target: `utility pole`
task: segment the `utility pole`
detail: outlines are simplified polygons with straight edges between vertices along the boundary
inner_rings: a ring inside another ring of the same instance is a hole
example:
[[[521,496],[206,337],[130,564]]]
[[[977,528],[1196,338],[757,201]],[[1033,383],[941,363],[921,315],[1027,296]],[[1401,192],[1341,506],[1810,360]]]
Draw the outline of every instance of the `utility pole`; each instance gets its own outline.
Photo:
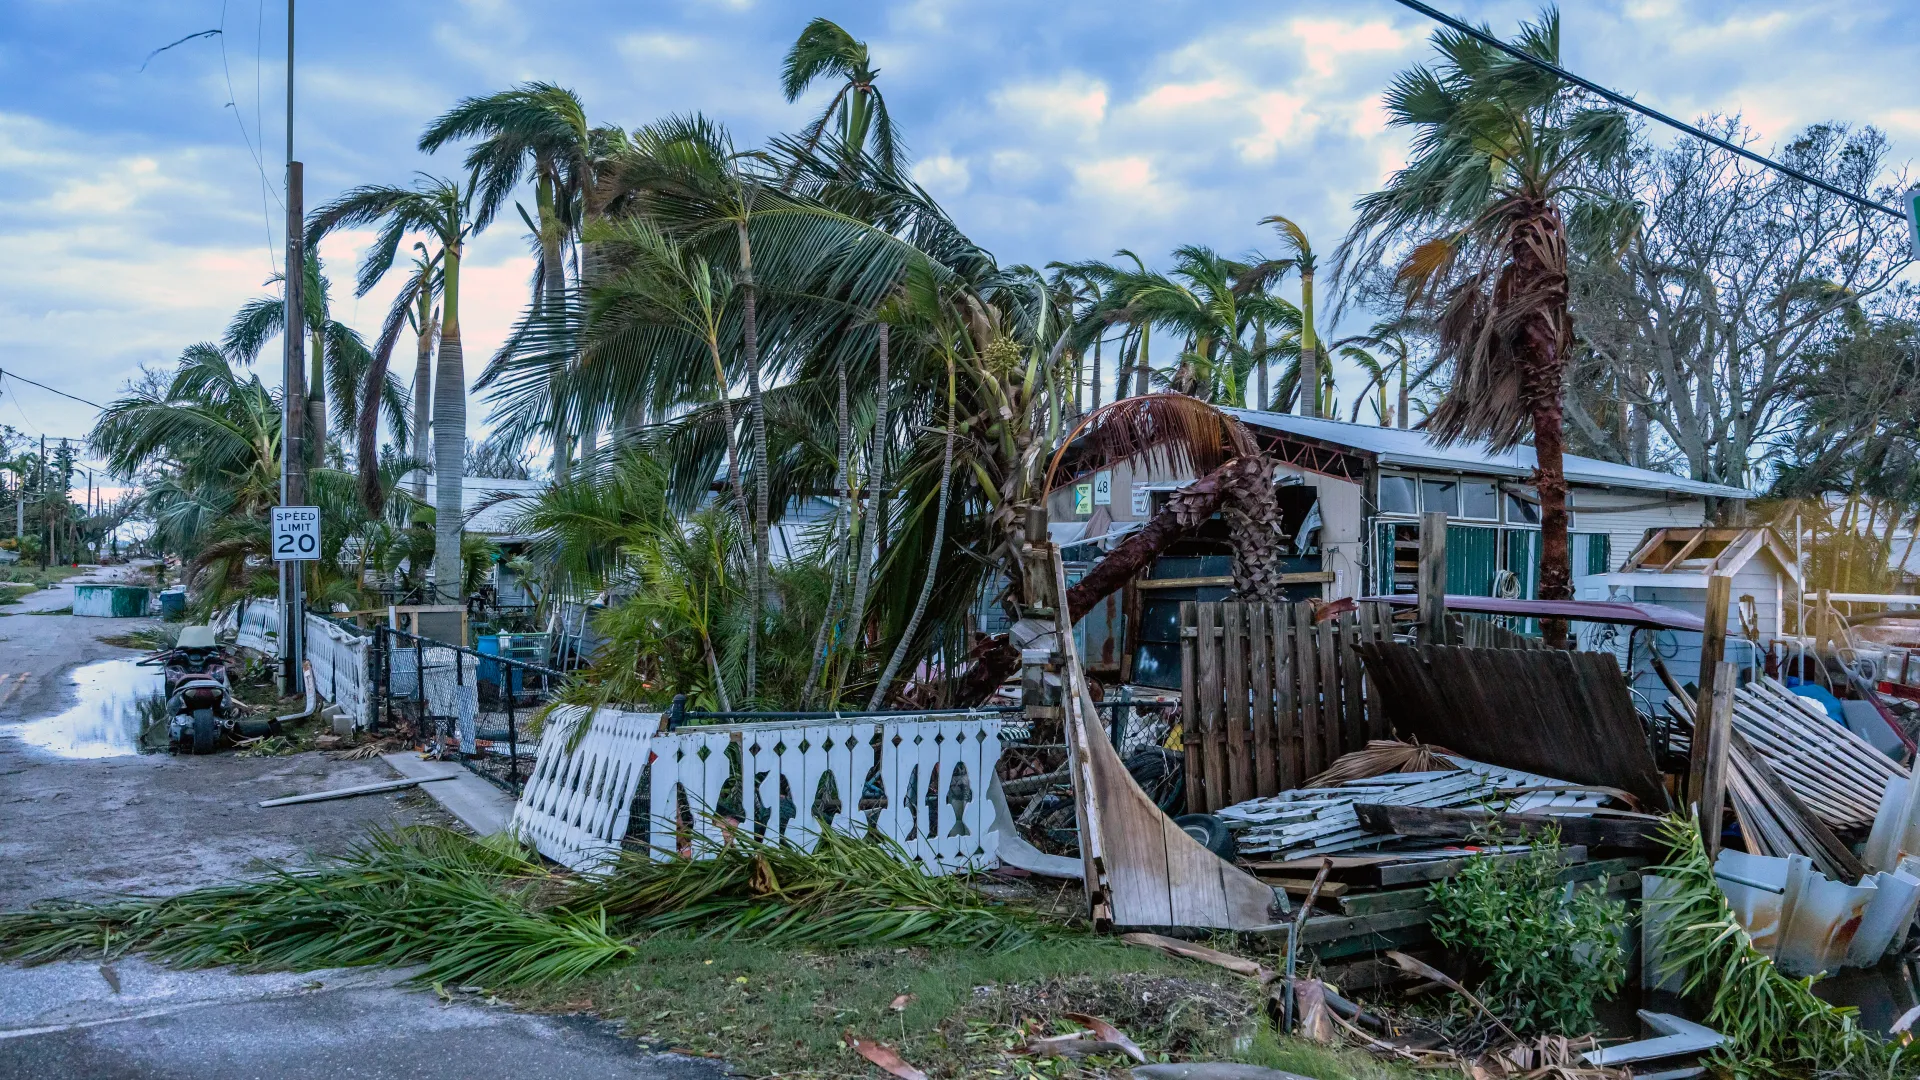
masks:
[[[39,477],[38,486],[43,518],[49,517],[46,511],[46,439],[43,433],[40,438],[38,461],[38,469]],[[51,530],[49,525],[49,547],[43,547],[42,556],[42,564],[43,568],[50,566],[51,553],[50,548]]]
[[[283,340],[284,344],[281,506],[298,506],[306,503],[305,374],[303,210],[303,164],[294,159],[294,90],[295,0],[287,1],[286,138],[286,236]],[[281,599],[280,649],[284,663],[283,684],[289,694],[302,692],[304,584],[300,563],[283,562],[279,564]]]

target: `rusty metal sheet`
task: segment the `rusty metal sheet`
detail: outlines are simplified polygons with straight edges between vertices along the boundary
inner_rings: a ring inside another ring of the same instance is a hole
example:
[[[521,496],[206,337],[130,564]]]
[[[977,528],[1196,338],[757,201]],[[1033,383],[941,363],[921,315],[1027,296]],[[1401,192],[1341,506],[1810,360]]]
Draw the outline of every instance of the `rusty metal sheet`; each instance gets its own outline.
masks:
[[[1384,641],[1360,643],[1359,649],[1385,715],[1399,738],[1437,745],[1487,763],[1582,783],[1616,787],[1633,795],[1647,812],[1667,809],[1668,797],[1618,664],[1610,654],[1407,645]]]

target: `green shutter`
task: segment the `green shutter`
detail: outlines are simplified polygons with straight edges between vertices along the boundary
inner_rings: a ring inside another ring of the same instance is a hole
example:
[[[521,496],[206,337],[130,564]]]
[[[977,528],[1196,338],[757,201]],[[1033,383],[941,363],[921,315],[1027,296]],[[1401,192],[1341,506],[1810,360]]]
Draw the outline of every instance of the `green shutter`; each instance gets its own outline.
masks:
[[[1454,594],[1492,596],[1494,577],[1498,567],[1498,530],[1480,527],[1448,525],[1446,542],[1447,572],[1447,591]]]
[[[1586,537],[1585,575],[1606,574],[1610,568],[1610,535],[1606,533],[1587,533],[1574,535]]]
[[[1393,523],[1376,523],[1373,549],[1375,574],[1374,589],[1376,595],[1391,595],[1394,591],[1395,580],[1394,565],[1394,528]]]

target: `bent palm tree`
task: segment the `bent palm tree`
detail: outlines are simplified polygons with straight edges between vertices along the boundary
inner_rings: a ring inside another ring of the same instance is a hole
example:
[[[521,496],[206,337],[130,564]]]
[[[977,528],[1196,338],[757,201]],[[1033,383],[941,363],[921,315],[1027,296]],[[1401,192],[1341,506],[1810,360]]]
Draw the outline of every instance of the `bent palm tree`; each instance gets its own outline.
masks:
[[[1279,275],[1293,269],[1300,275],[1301,288],[1297,345],[1301,414],[1310,417],[1322,416],[1322,370],[1319,335],[1315,323],[1315,280],[1318,260],[1303,228],[1285,216],[1273,215],[1261,220],[1261,224],[1272,224],[1280,234],[1283,246],[1291,253],[1286,259],[1275,261],[1273,265]]]
[[[1563,383],[1572,343],[1567,274],[1567,240],[1562,204],[1578,201],[1595,214],[1624,218],[1632,209],[1591,192],[1580,180],[1584,169],[1608,165],[1629,150],[1630,126],[1624,112],[1591,103],[1577,87],[1464,34],[1442,29],[1432,37],[1441,60],[1399,75],[1385,99],[1391,125],[1414,128],[1413,159],[1380,190],[1357,201],[1359,214],[1336,259],[1341,268],[1381,262],[1389,246],[1417,242],[1397,273],[1411,303],[1437,305],[1441,356],[1454,364],[1453,386],[1431,418],[1430,429],[1445,440],[1485,437],[1498,449],[1513,446],[1531,431],[1537,462],[1535,482],[1541,505],[1542,557],[1539,595],[1546,600],[1572,596],[1564,469]],[[1537,58],[1558,63],[1559,13],[1550,7],[1538,22],[1523,25],[1514,45]],[[1544,627],[1550,642],[1563,639],[1566,624],[1550,622]]]
[[[362,260],[357,289],[362,296],[392,267],[400,243],[408,233],[428,233],[438,245],[442,256],[442,321],[435,376],[433,422],[435,481],[435,589],[441,602],[460,603],[464,574],[462,551],[464,455],[467,436],[465,375],[459,316],[460,269],[466,240],[479,229],[473,210],[474,185],[424,175],[410,188],[372,184],[352,189],[311,216],[306,243],[313,247],[331,229],[380,223],[380,232]]]
[[[805,27],[785,57],[781,86],[787,102],[795,102],[815,80],[825,77],[836,77],[845,80],[820,115],[807,129],[804,143],[809,152],[818,144],[829,121],[837,121],[838,140],[848,168],[858,167],[852,159],[865,150],[870,137],[872,160],[886,173],[897,173],[902,162],[886,104],[874,81],[879,71],[871,67],[868,47],[827,18],[815,18]]]

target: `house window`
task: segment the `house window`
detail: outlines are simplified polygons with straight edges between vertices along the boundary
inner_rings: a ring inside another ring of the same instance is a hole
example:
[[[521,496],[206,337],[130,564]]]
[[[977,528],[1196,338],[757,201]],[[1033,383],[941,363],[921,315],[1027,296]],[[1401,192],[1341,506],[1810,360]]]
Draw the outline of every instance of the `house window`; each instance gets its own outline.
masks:
[[[1535,502],[1529,501],[1509,492],[1507,496],[1507,519],[1510,523],[1521,524],[1538,524],[1540,520],[1539,505]]]
[[[1428,478],[1421,481],[1422,507],[1426,513],[1441,512],[1455,518],[1460,515],[1457,495],[1459,484],[1450,480],[1440,480]]]
[[[1499,508],[1499,498],[1494,482],[1466,481],[1461,484],[1461,517],[1469,519],[1498,520]]]
[[[1415,483],[1411,477],[1393,475],[1382,475],[1379,480],[1379,512],[1411,515],[1417,513]]]

